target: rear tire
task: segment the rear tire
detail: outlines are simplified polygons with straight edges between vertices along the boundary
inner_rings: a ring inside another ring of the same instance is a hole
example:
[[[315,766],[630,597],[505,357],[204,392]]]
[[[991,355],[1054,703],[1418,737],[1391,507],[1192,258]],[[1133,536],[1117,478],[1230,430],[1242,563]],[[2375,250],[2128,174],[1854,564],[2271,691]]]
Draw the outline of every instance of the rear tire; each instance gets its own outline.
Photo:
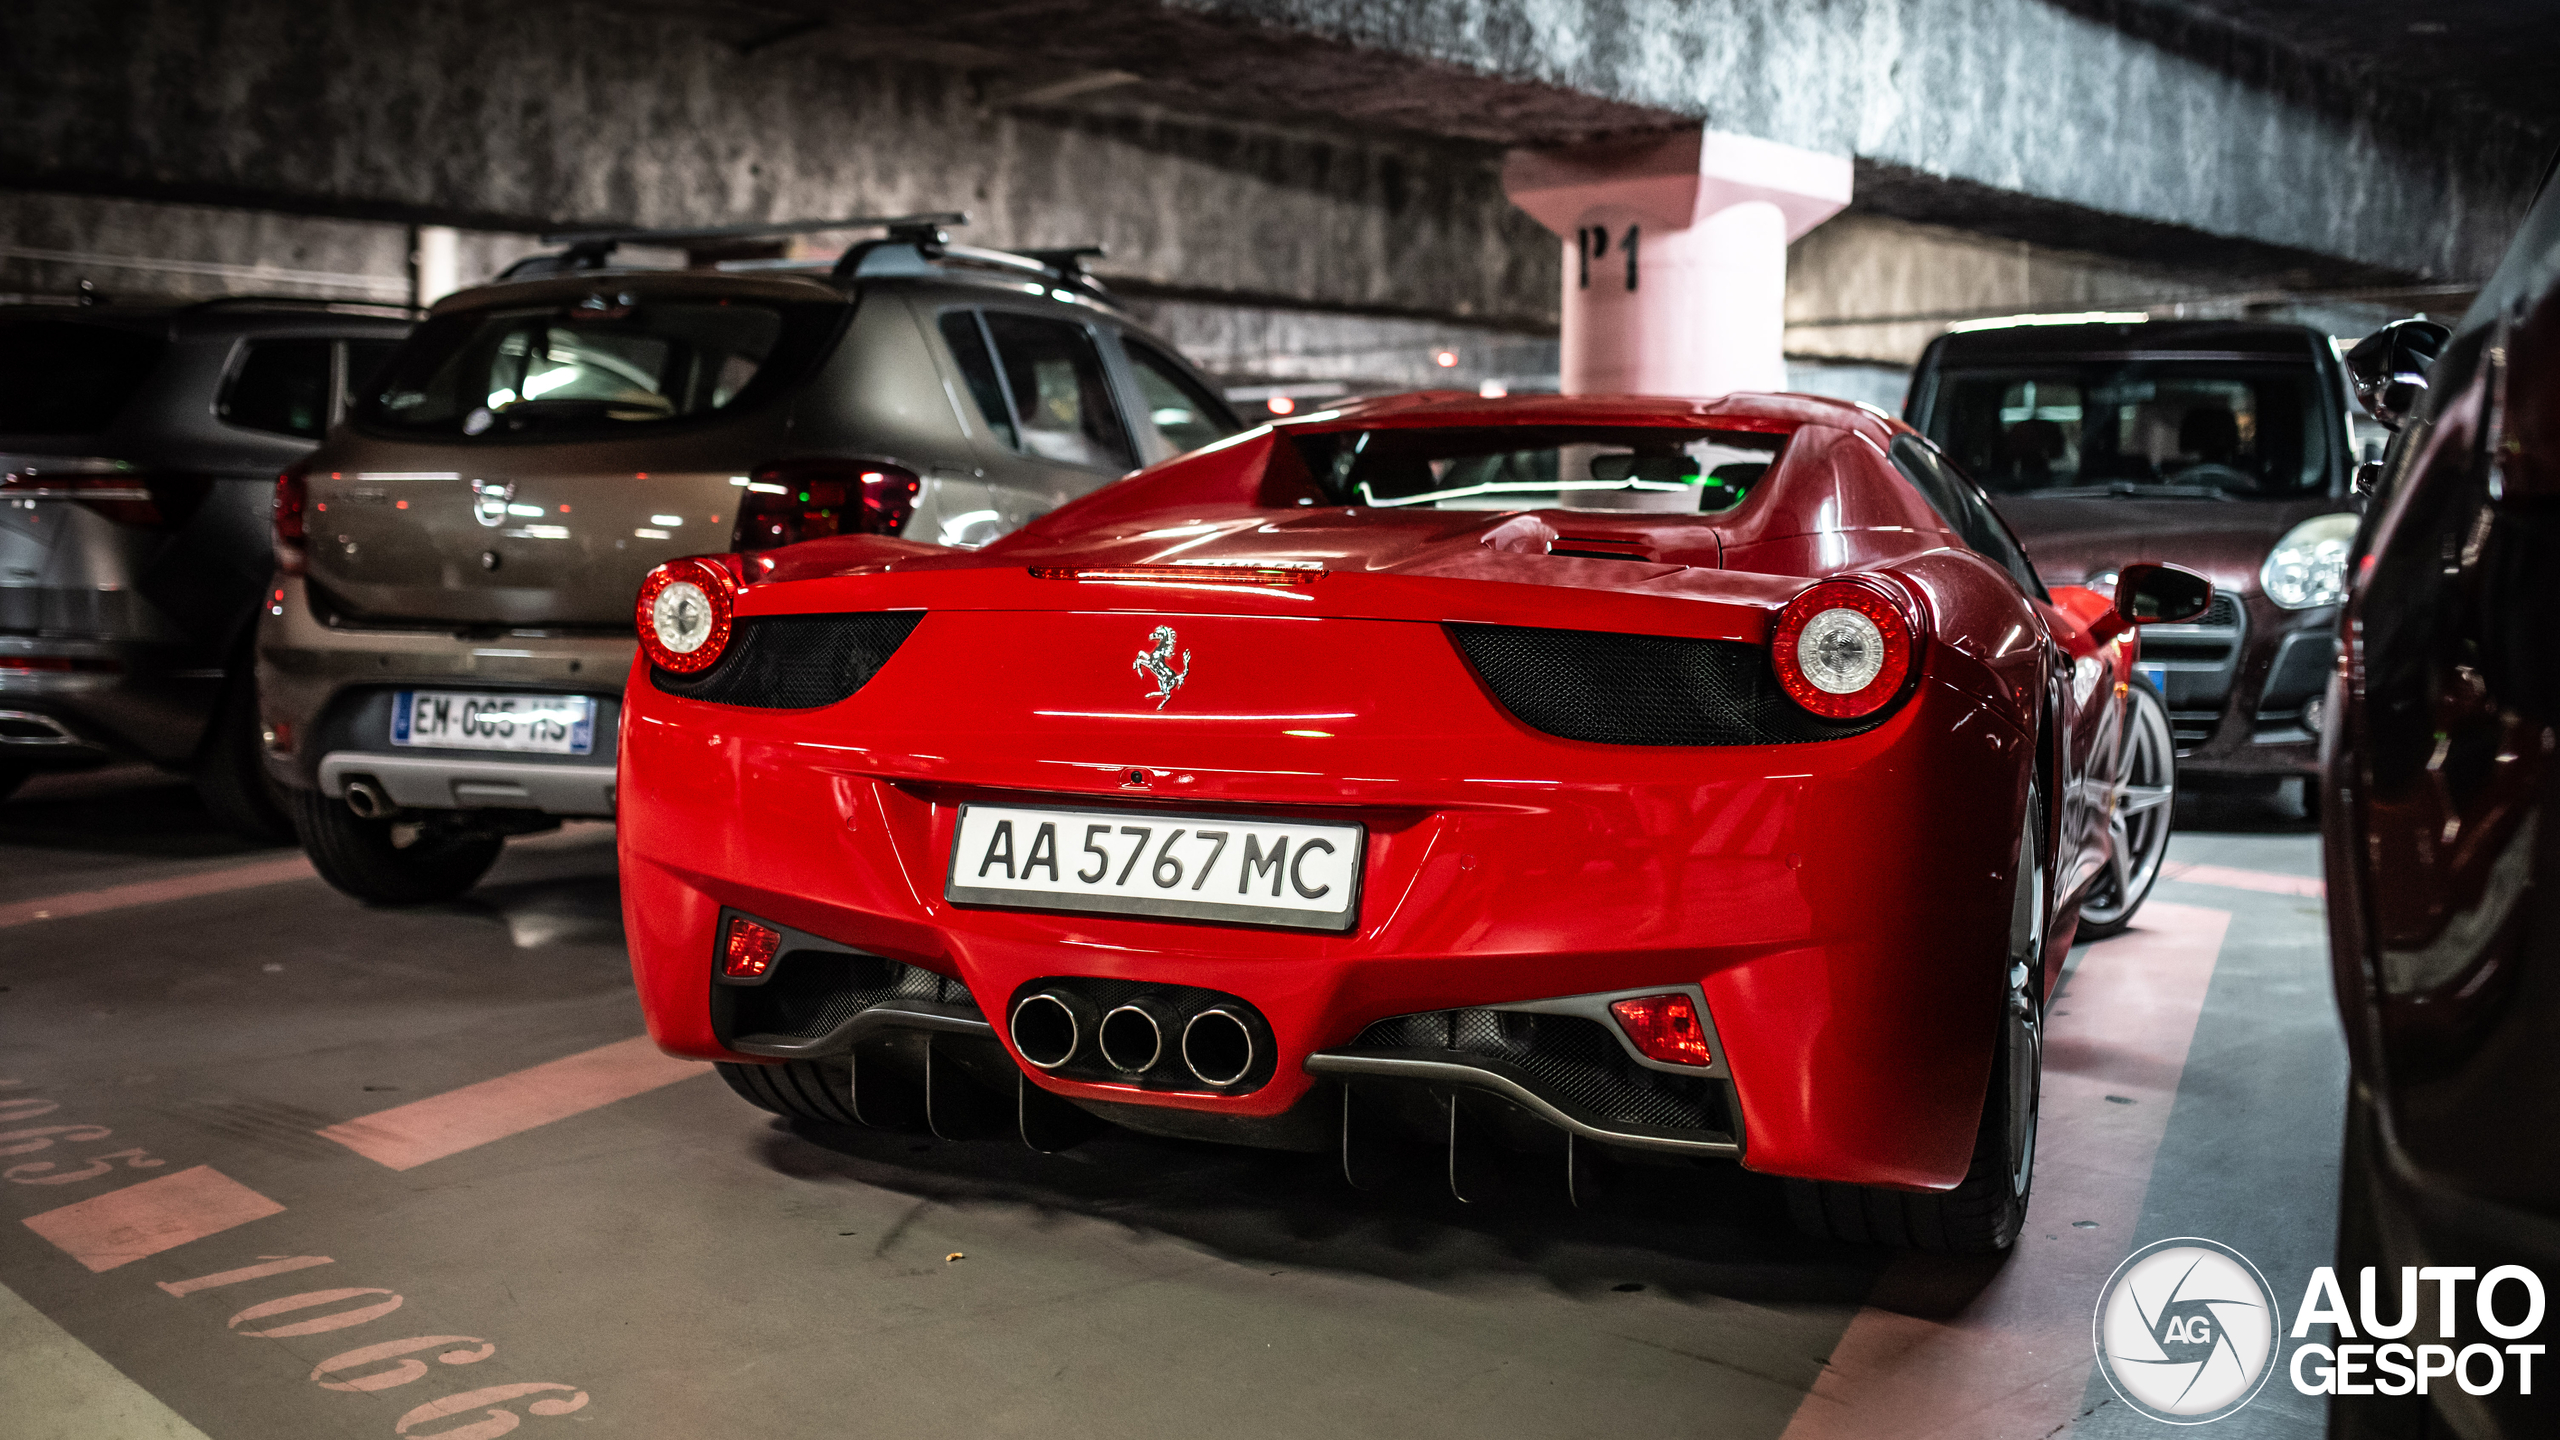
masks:
[[[855,1126],[861,1123],[852,1110],[849,1069],[817,1061],[790,1061],[772,1065],[719,1062],[715,1067],[732,1090],[758,1107],[785,1117],[841,1126]]]
[[[283,791],[269,776],[262,759],[263,738],[253,679],[245,658],[225,688],[208,728],[193,776],[194,787],[206,807],[225,828],[245,839],[272,844],[292,844],[297,834]]]
[[[1834,1182],[1790,1180],[1786,1183],[1789,1211],[1799,1231],[1816,1238],[1954,1254],[1996,1254],[2010,1249],[2021,1231],[2031,1191],[2041,1081],[2043,965],[2048,887],[2043,847],[2041,787],[2031,786],[2014,891],[2005,998],[1984,1108],[1967,1171],[1957,1188],[1946,1192],[1913,1192]]]
[[[319,875],[342,892],[365,903],[384,905],[414,904],[450,899],[470,889],[494,864],[503,846],[503,836],[464,828],[453,817],[440,815],[412,822],[357,817],[345,804],[313,791],[292,792],[294,819],[305,849]]]

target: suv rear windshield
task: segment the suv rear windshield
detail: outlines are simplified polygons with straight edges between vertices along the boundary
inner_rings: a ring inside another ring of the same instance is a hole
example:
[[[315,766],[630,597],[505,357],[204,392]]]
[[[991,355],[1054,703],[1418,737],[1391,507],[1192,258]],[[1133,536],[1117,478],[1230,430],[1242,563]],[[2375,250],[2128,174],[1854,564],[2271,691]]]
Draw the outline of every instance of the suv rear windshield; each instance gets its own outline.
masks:
[[[1785,437],[1755,432],[1641,427],[1515,426],[1457,429],[1398,429],[1324,433],[1294,437],[1311,471],[1339,503],[1385,507],[1425,506],[1445,510],[1506,510],[1553,508],[1670,513],[1718,513],[1739,505],[1776,460]]]
[[[477,309],[434,317],[400,348],[360,406],[359,421],[372,429],[435,438],[561,439],[625,433],[636,426],[695,418],[755,403],[805,373],[822,352],[843,310],[828,304],[592,296],[577,304]]]
[[[1927,426],[1931,437],[1992,494],[2129,495],[2200,498],[2289,498],[2328,488],[2338,439],[2336,411],[2321,402],[2323,377],[2308,365],[2190,360],[2068,361],[1950,370],[1939,379]]]
[[[0,433],[37,435],[84,434],[105,429],[144,382],[166,348],[166,338],[158,331],[48,318],[0,319]]]

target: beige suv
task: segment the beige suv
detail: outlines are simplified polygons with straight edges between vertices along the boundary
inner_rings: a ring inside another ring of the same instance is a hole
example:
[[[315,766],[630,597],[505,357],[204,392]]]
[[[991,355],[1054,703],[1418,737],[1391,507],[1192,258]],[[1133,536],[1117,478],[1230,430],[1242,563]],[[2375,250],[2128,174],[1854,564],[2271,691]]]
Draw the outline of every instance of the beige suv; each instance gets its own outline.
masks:
[[[277,576],[260,622],[258,677],[269,769],[289,791],[305,849],[339,889],[373,903],[417,902],[459,894],[486,872],[506,836],[612,814],[618,698],[633,650],[632,603],[643,575],[665,559],[862,531],[975,547],[1134,468],[1226,436],[1241,426],[1201,374],[1119,312],[1072,252],[1017,254],[953,245],[934,224],[903,223],[807,274],[776,266],[647,272],[609,269],[611,240],[591,241],[437,305],[332,440],[276,482]]]

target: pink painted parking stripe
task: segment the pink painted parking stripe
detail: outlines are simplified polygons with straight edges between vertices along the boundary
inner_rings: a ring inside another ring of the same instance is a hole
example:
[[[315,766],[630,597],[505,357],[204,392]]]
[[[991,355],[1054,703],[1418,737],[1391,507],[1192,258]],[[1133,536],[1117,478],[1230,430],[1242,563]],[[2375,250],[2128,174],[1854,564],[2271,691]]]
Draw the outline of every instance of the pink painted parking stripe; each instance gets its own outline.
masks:
[[[153,880],[0,905],[0,928],[51,920],[68,919],[109,910],[152,904],[315,878],[310,862],[299,854],[290,857]]]
[[[2325,898],[2325,885],[2322,879],[2208,864],[2165,862],[2160,869],[2159,878],[2267,893]]]
[[[23,1223],[94,1272],[102,1272],[283,1211],[284,1206],[205,1166],[196,1166],[29,1217]]]
[[[640,1036],[328,1127],[316,1132],[394,1170],[404,1170],[708,1072],[704,1062],[673,1059],[663,1054],[647,1036]]]
[[[1890,1436],[1897,1440],[2040,1440],[2065,1426],[2079,1409],[2093,1361],[2089,1331],[2098,1289],[2127,1251],[2230,914],[2154,900],[2142,911],[2138,928],[2086,952],[2049,1022],[2034,1195],[2018,1249],[1961,1311],[1940,1318],[1871,1305],[1859,1311],[1785,1433],[1785,1440],[1832,1440]],[[1962,1268],[1928,1256],[1897,1259],[1877,1286],[1880,1295],[1918,1295],[1946,1285]]]

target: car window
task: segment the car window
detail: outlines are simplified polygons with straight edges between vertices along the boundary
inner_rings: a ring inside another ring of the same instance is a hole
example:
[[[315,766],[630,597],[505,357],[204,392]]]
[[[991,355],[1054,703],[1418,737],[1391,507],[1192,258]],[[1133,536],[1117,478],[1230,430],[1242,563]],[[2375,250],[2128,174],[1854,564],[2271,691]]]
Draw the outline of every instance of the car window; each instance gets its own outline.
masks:
[[[983,421],[1008,448],[1020,449],[1018,435],[978,312],[967,309],[944,311],[938,325]]]
[[[768,393],[798,377],[822,351],[841,313],[836,306],[744,300],[657,299],[596,294],[570,305],[457,311],[430,319],[405,342],[359,404],[359,420],[374,428],[449,438],[554,438],[627,432],[632,426],[706,416]]]
[[[0,320],[0,434],[85,434],[106,428],[153,370],[167,345],[161,334],[119,326],[44,318]]]
[[[1995,494],[2120,495],[2204,498],[2285,498],[2319,492],[2332,477],[2334,409],[2320,402],[2325,380],[2312,365],[2191,359],[2074,361],[1950,370],[1939,381],[1928,428],[1932,438]]]
[[[1936,512],[1974,550],[2006,569],[2026,593],[2041,598],[2049,598],[2027,555],[1982,494],[1980,488],[1933,447],[1907,433],[1894,442],[1891,452],[1893,463]]]
[[[245,428],[315,439],[325,434],[331,415],[332,341],[322,338],[248,340],[244,353],[226,383],[217,403],[217,414],[228,423]]]
[[[1123,339],[1137,382],[1145,427],[1161,444],[1159,458],[1180,454],[1214,442],[1243,428],[1223,402],[1208,393],[1179,363],[1132,337]]]
[[[1785,436],[1758,432],[1605,426],[1507,426],[1329,432],[1292,436],[1307,464],[1338,504],[1489,511],[1553,508],[1684,514],[1719,513],[1738,507],[1778,458]]]
[[[1018,427],[1017,449],[1042,459],[1123,471],[1135,463],[1093,338],[1086,326],[1065,321],[992,310],[983,316]]]
[[[340,413],[351,413],[363,395],[370,393],[381,377],[385,366],[398,347],[398,341],[390,339],[361,339],[344,341]]]

